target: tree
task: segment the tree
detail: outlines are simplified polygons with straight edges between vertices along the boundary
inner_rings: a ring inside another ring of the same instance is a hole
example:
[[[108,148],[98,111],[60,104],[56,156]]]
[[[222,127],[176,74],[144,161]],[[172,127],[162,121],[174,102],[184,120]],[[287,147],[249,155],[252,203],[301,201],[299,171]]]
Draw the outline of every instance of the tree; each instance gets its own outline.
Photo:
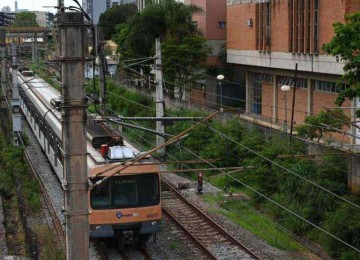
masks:
[[[192,21],[192,14],[201,13],[202,9],[193,5],[188,5],[172,0],[165,0],[157,4],[149,3],[145,9],[139,14],[132,17],[127,23],[126,28],[123,26],[119,27],[115,39],[119,46],[119,51],[127,52],[131,51],[139,55],[146,56],[153,55],[155,39],[159,37],[163,43],[167,39],[176,39],[178,43],[185,37],[191,35],[198,35],[200,34],[196,26]]]
[[[334,27],[335,35],[332,40],[328,43],[323,45],[323,50],[327,53],[335,56],[337,61],[341,60],[345,61],[343,80],[352,86],[344,90],[340,93],[338,97],[336,102],[338,105],[342,105],[346,98],[352,99],[356,97],[360,97],[360,12],[358,12],[353,14],[345,16],[346,20],[344,24],[338,22],[333,25]],[[360,110],[357,110],[356,113],[357,117],[360,117]]]
[[[37,27],[39,26],[36,20],[36,15],[35,13],[27,12],[19,12],[21,13],[16,13],[16,16],[14,21],[12,24],[12,26],[17,27]]]
[[[187,36],[179,43],[174,39],[169,39],[162,44],[163,64],[163,70],[165,78],[167,81],[175,83],[179,91],[179,98],[181,99],[184,91],[187,87],[191,87],[194,81],[204,78],[203,73],[205,69],[205,63],[209,49],[206,44],[206,40],[201,36]],[[167,84],[167,88],[174,89],[174,84]]]
[[[205,55],[208,49],[205,44],[205,40],[201,37],[198,29],[192,21],[193,14],[202,13],[202,9],[193,5],[188,5],[172,0],[164,0],[157,4],[149,2],[146,8],[139,14],[134,16],[124,25],[117,26],[117,33],[114,39],[118,45],[118,52],[120,53],[122,60],[132,59],[136,56],[147,57],[153,56],[155,51],[155,39],[160,38],[164,48],[166,48],[164,58],[174,59],[181,65],[188,66],[187,70],[193,74],[185,78],[184,71],[179,65],[177,69],[182,71],[177,73],[175,78],[166,72],[168,79],[172,79],[175,84],[182,84],[194,80],[195,70],[202,67]],[[174,64],[171,64],[172,68],[164,69],[164,71],[174,71]],[[149,66],[143,66],[142,68],[145,72],[149,72]],[[178,55],[186,55],[186,60]],[[190,50],[185,50],[186,45]],[[176,54],[172,54],[172,49]]]
[[[325,133],[333,132],[337,132],[337,130],[341,130],[345,126],[349,127],[350,125],[351,119],[346,115],[344,113],[341,109],[322,111],[315,115],[306,116],[305,121],[304,119],[304,124],[297,127],[296,128],[299,136],[301,136],[312,139],[317,137],[319,142]]]
[[[104,38],[107,40],[111,39],[112,37],[116,32],[116,26],[120,24],[126,23],[128,19],[136,14],[137,14],[137,6],[134,4],[120,4],[122,5],[117,5],[112,7],[102,14],[101,15],[99,19],[99,23],[98,26],[103,28],[104,32]]]

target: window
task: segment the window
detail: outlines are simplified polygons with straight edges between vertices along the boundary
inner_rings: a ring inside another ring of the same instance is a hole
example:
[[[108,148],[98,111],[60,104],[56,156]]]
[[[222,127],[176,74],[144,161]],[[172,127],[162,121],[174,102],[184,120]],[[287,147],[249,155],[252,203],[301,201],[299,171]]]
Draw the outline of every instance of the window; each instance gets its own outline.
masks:
[[[285,85],[292,86],[292,88],[295,84],[295,79],[294,77],[284,76],[279,76],[278,79],[278,84],[281,85]],[[297,78],[296,82],[296,86],[302,88],[307,88],[307,80],[302,78]]]
[[[114,177],[95,187],[91,192],[91,205],[93,209],[125,208],[152,206],[159,204],[160,199],[159,190],[158,176],[153,174],[144,174],[142,175]],[[99,179],[95,179],[97,182]]]
[[[290,0],[289,5],[289,51],[293,52],[306,53],[311,53],[309,52],[318,53],[318,24],[319,18],[318,16],[319,0]]]
[[[226,22],[224,21],[218,21],[218,27],[221,28],[226,28]]]
[[[270,4],[271,3],[268,2],[264,3],[260,3],[256,4],[256,49],[259,50],[270,50],[271,30],[271,15]]]
[[[318,0],[314,0],[314,24],[313,41],[313,51],[314,53],[318,53],[318,20],[319,20],[318,16],[319,10],[318,11],[319,6],[319,2]]]
[[[273,83],[273,76],[272,74],[260,73],[255,73],[254,75],[254,79],[257,81],[269,83]]]
[[[323,81],[315,80],[315,89],[316,91],[320,91],[334,93],[340,93],[340,92],[349,88],[349,85],[345,84],[341,84],[334,82]]]

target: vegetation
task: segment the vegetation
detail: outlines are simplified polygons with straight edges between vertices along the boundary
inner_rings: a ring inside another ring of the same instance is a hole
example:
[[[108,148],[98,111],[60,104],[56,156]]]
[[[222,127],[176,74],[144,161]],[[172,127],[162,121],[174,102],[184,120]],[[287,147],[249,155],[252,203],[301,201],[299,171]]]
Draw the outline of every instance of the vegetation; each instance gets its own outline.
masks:
[[[60,245],[58,244],[54,234],[48,227],[41,225],[35,227],[35,232],[37,236],[37,241],[39,244],[41,249],[39,255],[39,259],[47,259],[60,260],[65,259],[63,252]]]
[[[303,159],[292,155],[307,154],[306,144],[294,140],[290,143],[288,139],[279,134],[273,134],[271,139],[266,139],[262,133],[256,128],[242,123],[237,120],[231,120],[226,123],[222,123],[214,121],[206,125],[199,126],[178,144],[168,147],[169,154],[175,158],[184,160],[193,159],[194,155],[187,152],[186,148],[203,158],[218,160],[214,163],[216,167],[239,166],[250,167],[238,173],[231,173],[228,177],[212,171],[205,172],[206,179],[217,187],[244,194],[249,197],[249,201],[244,202],[236,199],[224,201],[221,197],[206,197],[220,205],[222,213],[266,240],[271,244],[280,248],[290,250],[302,250],[286,233],[291,233],[301,238],[305,238],[323,246],[331,256],[344,259],[357,259],[359,254],[330,236],[279,207],[268,199],[272,200],[357,248],[360,248],[359,232],[360,226],[358,220],[360,212],[357,208],[320,189],[311,183],[315,183],[336,194],[359,205],[360,201],[358,194],[352,194],[347,188],[347,165],[343,155],[331,155],[335,152],[331,150],[324,151],[324,155],[315,160]],[[194,122],[182,121],[166,127],[169,134],[176,134],[191,126]],[[205,116],[200,112],[184,110],[171,111],[166,111],[173,116]],[[132,116],[144,115],[146,108],[137,108],[132,110]],[[132,136],[136,141],[148,144],[149,138],[141,138],[141,132],[136,136]],[[203,168],[203,165],[191,165],[191,167]],[[290,155],[286,158],[279,158],[278,155]],[[123,103],[115,99],[110,103]],[[174,165],[174,167],[188,167],[185,165]],[[154,103],[147,103],[149,107],[154,107]],[[262,227],[267,227],[267,231],[263,232]],[[310,181],[305,181],[297,176],[305,178]],[[140,97],[136,97],[137,103]],[[138,94],[130,93],[135,96]]]
[[[201,36],[189,36],[184,38],[180,44],[173,39],[168,40],[162,44],[162,55],[167,58],[163,62],[163,70],[165,78],[168,82],[176,82],[179,92],[179,98],[181,99],[183,93],[187,86],[191,88],[192,84],[198,80],[202,79],[205,68],[205,61],[207,56],[208,50],[205,39]],[[173,90],[175,86],[168,86]]]
[[[36,21],[36,14],[31,12],[19,12],[21,13],[16,13],[15,19],[13,23],[12,22],[12,26],[17,27],[37,27],[39,26]]]
[[[325,133],[336,132],[343,129],[344,126],[350,127],[351,118],[344,113],[341,109],[322,111],[315,115],[306,116],[303,124],[296,127],[299,136],[305,137],[311,139],[317,138],[319,142]]]
[[[120,5],[116,5],[112,7],[105,12],[100,15],[99,22],[98,26],[103,28],[104,36],[105,40],[110,40],[112,37],[116,32],[116,26],[122,24],[124,24],[130,17],[134,16],[137,12],[137,8],[136,4],[122,4]]]
[[[61,92],[61,87],[59,81],[57,80],[55,75],[49,75],[46,70],[45,64],[33,64],[30,66],[32,71],[47,82],[48,83],[56,89]]]
[[[126,24],[122,24],[117,27],[117,33],[114,37],[114,41],[118,44],[118,50],[125,66],[134,62],[132,61],[127,62],[125,61],[140,57],[152,57],[155,53],[155,39],[159,37],[162,43],[163,53],[162,57],[165,65],[164,74],[166,80],[171,80],[173,84],[167,86],[169,90],[174,90],[175,84],[181,88],[185,85],[189,88],[193,87],[204,67],[206,56],[209,50],[205,43],[205,39],[200,34],[196,26],[192,21],[192,16],[203,12],[201,8],[193,5],[188,5],[172,0],[165,0],[157,4],[150,4],[139,14],[132,17]],[[149,66],[138,65],[133,67],[139,72],[140,68],[149,73]],[[179,65],[183,69],[179,70]],[[190,44],[192,48],[188,48]]]
[[[352,99],[356,97],[360,97],[360,35],[360,12],[359,12],[345,16],[346,20],[347,21],[343,24],[337,21],[334,26],[335,35],[331,41],[323,46],[323,50],[327,53],[336,57],[337,61],[341,60],[346,62],[344,69],[345,75],[344,73],[343,79],[346,83],[350,84],[351,87],[344,90],[340,93],[337,99],[337,104],[341,105],[345,100],[347,98]],[[356,110],[357,117],[360,117],[360,110]]]
[[[31,178],[28,171],[28,167],[26,163],[23,158],[23,150],[18,147],[7,146],[3,140],[1,143],[2,148],[0,152],[0,156],[1,158],[0,163],[1,167],[0,172],[0,177],[3,181],[0,184],[0,194],[2,197],[9,198],[15,195],[15,191],[20,187],[25,198],[28,201],[30,210],[35,213],[39,212],[41,208],[41,204],[39,187],[36,181]]]

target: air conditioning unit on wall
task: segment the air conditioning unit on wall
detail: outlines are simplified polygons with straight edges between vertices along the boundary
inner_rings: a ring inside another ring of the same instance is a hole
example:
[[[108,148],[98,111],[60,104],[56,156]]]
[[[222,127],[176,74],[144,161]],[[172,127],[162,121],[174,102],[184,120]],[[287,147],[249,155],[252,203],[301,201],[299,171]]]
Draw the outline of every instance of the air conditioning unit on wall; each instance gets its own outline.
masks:
[[[251,27],[252,25],[253,27],[253,19],[247,19],[246,22],[247,26]]]

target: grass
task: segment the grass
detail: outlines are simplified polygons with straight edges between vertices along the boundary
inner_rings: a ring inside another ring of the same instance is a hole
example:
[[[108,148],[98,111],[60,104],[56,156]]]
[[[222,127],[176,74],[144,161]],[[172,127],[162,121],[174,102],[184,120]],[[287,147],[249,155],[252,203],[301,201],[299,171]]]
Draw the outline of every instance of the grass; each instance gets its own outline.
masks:
[[[178,246],[178,242],[176,241],[171,241],[170,244],[170,248],[171,250],[175,250]]]
[[[287,251],[298,251],[302,248],[300,244],[294,240],[291,236],[285,233],[281,230],[269,219],[265,216],[258,213],[252,207],[241,201],[235,199],[231,199],[220,196],[207,195],[203,198],[211,204],[221,206],[218,208],[212,210],[223,215],[227,217],[235,223],[239,225],[252,233],[268,242],[271,245],[277,248]]]
[[[45,66],[35,65],[31,65],[31,71],[32,69],[35,73],[49,84],[59,91],[61,91],[61,87],[59,83],[53,78],[55,77],[48,74],[44,71]]]
[[[61,248],[56,242],[56,240],[54,234],[47,226],[43,225],[40,225],[33,228],[36,234],[38,243],[40,248],[39,257],[39,259],[49,259],[60,260],[65,259],[64,254],[64,253]]]
[[[13,195],[12,197],[4,199],[4,205],[5,223],[4,223],[6,231],[6,240],[10,256],[11,255],[27,256],[26,248],[25,233],[21,223],[20,214],[18,208],[17,198]]]

